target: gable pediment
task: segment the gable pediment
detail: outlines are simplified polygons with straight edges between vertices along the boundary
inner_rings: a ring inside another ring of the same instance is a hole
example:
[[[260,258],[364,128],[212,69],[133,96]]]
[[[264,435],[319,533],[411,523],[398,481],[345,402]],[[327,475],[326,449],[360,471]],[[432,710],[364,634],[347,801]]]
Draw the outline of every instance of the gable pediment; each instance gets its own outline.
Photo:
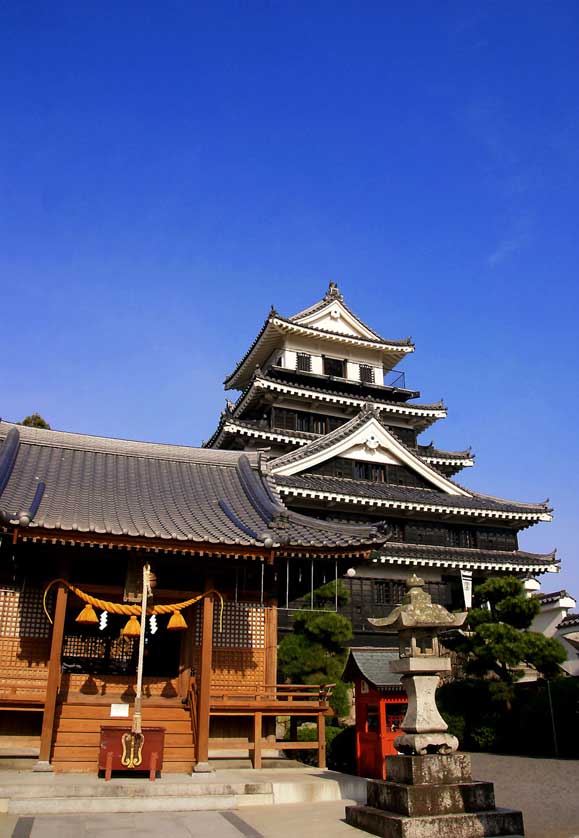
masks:
[[[274,474],[285,475],[294,475],[311,470],[327,461],[337,458],[350,459],[378,464],[403,466],[414,472],[434,489],[453,495],[469,496],[467,492],[430,467],[404,445],[383,425],[375,414],[371,414],[362,422],[353,419],[351,433],[344,434],[345,426],[319,440],[313,442],[289,456],[283,456],[271,462],[271,469]]]
[[[358,338],[377,341],[377,335],[349,312],[347,308],[337,299],[329,301],[321,308],[314,312],[293,318],[291,320],[297,324]]]

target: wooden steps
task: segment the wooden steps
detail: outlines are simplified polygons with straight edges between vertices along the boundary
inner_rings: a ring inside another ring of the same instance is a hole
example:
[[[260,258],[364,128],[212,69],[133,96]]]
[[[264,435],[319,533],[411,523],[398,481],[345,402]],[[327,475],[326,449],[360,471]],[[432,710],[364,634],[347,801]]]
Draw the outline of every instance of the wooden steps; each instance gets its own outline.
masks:
[[[56,772],[96,772],[98,768],[100,733],[101,725],[127,727],[132,715],[132,704],[128,718],[110,718],[110,703],[123,703],[120,697],[108,696],[105,703],[99,695],[93,698],[81,695],[76,699],[69,696],[68,701],[57,706],[51,762]],[[194,763],[194,747],[189,709],[178,700],[157,698],[143,700],[142,720],[143,726],[159,726],[165,728],[165,743],[163,773],[190,772]]]

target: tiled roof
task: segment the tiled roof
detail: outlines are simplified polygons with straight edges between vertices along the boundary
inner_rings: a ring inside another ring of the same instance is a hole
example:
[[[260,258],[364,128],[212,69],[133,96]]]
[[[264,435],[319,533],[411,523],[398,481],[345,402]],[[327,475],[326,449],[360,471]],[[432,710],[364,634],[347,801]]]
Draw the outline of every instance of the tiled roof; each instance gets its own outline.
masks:
[[[380,527],[331,525],[288,511],[262,474],[258,455],[120,440],[23,427],[0,421],[0,525],[25,527],[28,532],[46,530],[194,543],[198,542],[236,546],[307,546],[312,548],[345,549],[385,542]]]
[[[330,282],[328,290],[322,299],[316,303],[290,317],[289,320],[296,321],[320,311],[334,301],[338,301],[351,317],[361,325],[365,329],[372,333],[378,341],[388,343],[392,342],[384,338],[372,329],[357,316],[346,304],[343,297],[335,283]],[[410,337],[406,340],[410,343]]]
[[[227,435],[238,435],[252,437],[266,441],[277,442],[290,445],[305,445],[320,435],[305,432],[264,427],[256,422],[247,421],[232,418],[230,414],[223,412],[218,427],[209,440],[203,444],[203,448],[218,448]]]
[[[404,348],[413,346],[412,342],[410,338],[399,340],[388,339],[378,336],[374,339],[360,337],[340,332],[332,331],[304,324],[299,324],[295,322],[294,317],[290,318],[286,318],[276,313],[275,319],[293,326],[297,326],[301,329],[306,329],[311,332],[333,337],[344,338],[365,343],[371,346],[376,345]]]
[[[282,490],[287,489],[293,494],[295,490],[302,493],[321,493],[331,495],[338,500],[340,496],[359,498],[366,503],[379,502],[389,502],[393,505],[406,506],[422,506],[436,510],[441,509],[454,509],[468,511],[482,510],[510,516],[531,516],[537,519],[542,515],[548,514],[549,510],[546,504],[521,503],[472,492],[470,497],[449,494],[433,490],[360,480],[327,476],[311,473],[286,476],[275,475],[275,483]]]
[[[446,407],[442,401],[430,404],[413,404],[396,401],[391,401],[379,394],[371,397],[363,396],[358,397],[335,390],[330,386],[315,386],[281,381],[269,373],[258,372],[237,401],[234,408],[234,415],[244,409],[248,401],[261,390],[276,391],[286,395],[309,396],[316,401],[331,404],[344,404],[361,408],[365,405],[374,405],[380,410],[388,414],[396,414],[413,419],[421,431],[426,428],[439,418],[444,418],[446,414]]]
[[[284,381],[299,387],[311,388],[321,392],[329,392],[366,400],[373,402],[402,403],[420,396],[419,391],[388,385],[354,380],[337,376],[330,376],[309,371],[297,370],[275,365],[267,367],[266,375],[271,380]]]
[[[408,447],[381,417],[379,409],[366,403],[355,417],[327,434],[319,435],[305,446],[301,448],[284,454],[272,461],[271,466],[276,468],[294,463],[322,452],[348,438],[366,423],[373,416],[384,428],[386,432],[395,436],[397,441],[416,458],[417,452],[413,449]]]
[[[510,567],[519,571],[526,570],[531,570],[535,572],[552,567],[560,563],[555,551],[549,554],[536,554],[523,551],[507,551],[411,544],[398,542],[388,542],[374,555],[377,561],[384,560],[390,563],[398,563],[405,564],[410,561],[425,565],[497,568]]]
[[[533,598],[537,599],[541,605],[546,605],[554,603],[561,599],[568,598],[575,599],[570,596],[566,590],[561,590],[556,592],[548,593],[539,592],[535,594],[533,594]]]
[[[401,688],[401,675],[390,672],[390,662],[399,659],[399,653],[397,649],[385,649],[377,647],[358,648],[351,648],[342,677],[344,681],[354,681],[361,677],[376,689]]]
[[[417,445],[417,452],[420,457],[447,460],[457,460],[474,459],[474,455],[472,453],[470,448],[460,451],[448,451],[436,448],[432,442],[428,445]]]
[[[579,613],[568,613],[562,620],[558,625],[557,629],[563,629],[568,627],[575,626],[579,625]]]
[[[235,388],[247,378],[252,373],[242,374],[243,367],[253,358],[254,365],[258,363],[258,359],[263,355],[262,364],[279,342],[279,337],[285,332],[304,333],[313,337],[329,339],[342,343],[372,347],[383,350],[384,354],[393,356],[413,351],[414,347],[410,340],[394,340],[372,339],[354,336],[297,323],[291,319],[280,316],[273,308],[258,334],[231,374],[227,376],[224,382],[225,387],[229,389]],[[397,360],[393,357],[393,365]]]

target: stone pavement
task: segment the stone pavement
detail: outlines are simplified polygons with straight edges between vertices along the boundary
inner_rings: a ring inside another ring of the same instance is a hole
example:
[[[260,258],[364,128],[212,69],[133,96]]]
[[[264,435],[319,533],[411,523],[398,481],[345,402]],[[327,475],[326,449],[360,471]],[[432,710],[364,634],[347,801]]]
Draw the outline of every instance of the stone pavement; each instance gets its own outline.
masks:
[[[286,838],[293,835],[302,838],[314,838],[368,835],[343,823],[344,807],[350,801],[334,801],[306,805],[291,804],[243,809],[237,812],[210,812],[129,814],[41,816],[32,817],[0,816],[0,838],[136,838],[158,838],[163,835],[169,838]]]
[[[168,838],[325,838],[368,835],[345,824],[343,820],[347,799],[315,803],[252,807],[245,807],[236,811],[210,812],[85,815],[0,816],[0,838],[136,838],[156,838],[165,834]],[[498,805],[523,809],[527,838],[579,838],[579,761],[535,759],[477,754],[472,756],[473,774],[477,779],[494,781]]]

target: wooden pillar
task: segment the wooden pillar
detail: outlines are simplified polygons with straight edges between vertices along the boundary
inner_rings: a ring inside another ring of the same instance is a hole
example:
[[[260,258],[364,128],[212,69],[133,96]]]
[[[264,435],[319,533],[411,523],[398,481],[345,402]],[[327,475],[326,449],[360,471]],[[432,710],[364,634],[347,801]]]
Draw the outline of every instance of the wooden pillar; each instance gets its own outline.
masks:
[[[278,623],[277,600],[270,600],[270,604],[266,611],[265,641],[266,645],[265,676],[265,681],[268,686],[277,684],[277,655]]]
[[[321,711],[318,715],[318,768],[326,768],[326,743],[325,720],[325,713]]]
[[[277,599],[273,598],[266,609],[265,628],[265,683],[269,688],[264,692],[268,699],[274,700],[277,698],[275,686],[277,683],[277,652],[278,630],[278,618]],[[267,716],[264,720],[264,735],[268,742],[274,747],[276,740],[276,717]]]
[[[213,596],[207,596],[202,601],[202,634],[201,659],[199,676],[200,682],[198,696],[198,708],[197,741],[196,746],[197,760],[194,770],[196,772],[211,772],[208,761],[210,714],[210,702],[213,638]],[[211,588],[207,581],[206,590]]]
[[[262,765],[261,749],[262,737],[262,712],[256,711],[254,714],[254,730],[253,741],[254,745],[253,756],[253,761],[252,759],[254,769],[260,769]]]
[[[59,584],[57,591],[56,602],[52,634],[46,693],[38,761],[34,767],[35,771],[51,771],[50,758],[53,734],[57,694],[60,686],[61,674],[61,661],[68,591],[64,584]]]

